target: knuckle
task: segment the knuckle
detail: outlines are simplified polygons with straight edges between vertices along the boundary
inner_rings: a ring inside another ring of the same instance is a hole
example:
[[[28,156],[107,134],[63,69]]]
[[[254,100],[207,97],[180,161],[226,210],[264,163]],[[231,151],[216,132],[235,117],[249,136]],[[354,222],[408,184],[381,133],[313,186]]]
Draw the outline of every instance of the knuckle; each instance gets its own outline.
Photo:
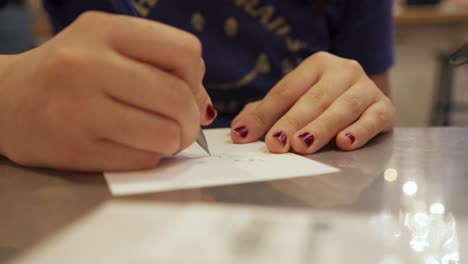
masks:
[[[383,110],[385,109],[376,109],[374,113],[375,119],[378,121],[374,124],[378,125],[377,124],[381,125],[387,123],[389,121],[390,121],[388,117],[387,111]]]
[[[321,117],[323,118],[320,118],[313,123],[314,127],[316,128],[319,134],[321,134],[321,137],[324,137],[329,136],[332,130],[333,125],[333,121],[329,119],[325,118]]]
[[[171,83],[170,85],[172,86],[171,88],[177,91],[178,96],[183,99],[189,98],[193,97],[193,94],[189,85],[184,81],[178,78],[172,78]]]
[[[395,111],[395,108],[391,100],[391,99],[384,95],[383,94],[383,99],[380,99],[383,101],[384,107],[390,109],[392,113],[393,112]]]
[[[157,129],[157,134],[162,134],[161,137],[165,139],[163,148],[164,147],[163,151],[166,152],[163,154],[173,154],[179,151],[180,145],[181,134],[181,130],[179,126],[176,122],[168,122],[162,132]]]
[[[310,101],[318,108],[321,113],[327,110],[331,103],[331,99],[330,96],[325,90],[321,89],[318,89],[306,94],[305,96],[307,96]]]
[[[379,124],[383,124],[393,126],[395,122],[395,119],[396,111],[394,106],[389,98],[385,96],[383,96],[382,102],[379,106],[375,108],[374,114],[376,119]]]
[[[176,91],[174,101],[174,106],[177,106],[178,110],[176,111],[181,112],[183,113],[181,114],[187,114],[183,111],[178,111],[184,109],[191,109],[190,107],[194,100],[194,96],[192,91],[188,85],[188,84],[183,81],[177,79],[176,78],[171,85],[173,90]]]
[[[248,111],[254,109],[255,109],[259,102],[258,101],[256,102],[252,102],[247,104],[243,107],[243,111]]]
[[[72,48],[65,47],[61,47],[54,50],[53,54],[45,65],[47,68],[50,78],[61,79],[69,79],[69,77],[73,77],[76,73],[86,67],[85,63],[86,63],[81,53]]]
[[[98,22],[101,23],[105,22],[107,20],[106,18],[108,15],[102,12],[94,11],[87,11],[83,13],[79,15],[79,16],[76,20],[76,22],[81,23],[92,23],[95,25],[94,23]]]
[[[250,115],[258,125],[262,127],[266,127],[267,125],[266,117],[265,114],[259,111],[253,111]]]
[[[308,58],[313,59],[326,59],[331,57],[329,56],[333,56],[329,53],[324,51],[319,51],[313,54],[313,55]]]
[[[345,68],[352,73],[356,74],[364,72],[364,71],[361,65],[358,61],[351,59],[345,59],[343,65],[344,69]]]
[[[289,85],[287,82],[285,82],[281,84],[282,85],[274,88],[276,89],[272,89],[270,93],[269,94],[270,99],[274,100],[275,101],[283,101],[288,100],[291,98],[293,98],[293,89],[288,89]]]
[[[381,125],[377,122],[363,122],[357,125],[359,126],[361,132],[367,137],[369,137],[376,134],[380,131],[382,130]]]
[[[257,103],[251,102],[249,103],[248,103],[242,108],[245,109],[249,109],[253,108],[256,104]]]
[[[190,58],[195,58],[198,60],[202,55],[202,44],[199,38],[198,39],[195,35],[185,32],[184,31],[185,34],[183,42],[182,42],[184,46],[183,46],[186,51],[188,56],[190,56]]]
[[[77,35],[82,35],[82,32],[86,31],[91,36],[95,37],[99,36],[104,39],[109,38],[110,41],[112,41],[112,37],[116,32],[115,25],[118,20],[112,15],[104,12],[94,11],[86,11],[78,16],[78,18],[72,24],[76,27],[71,28],[73,29]]]
[[[198,58],[202,56],[202,44],[199,38],[198,38],[193,35],[192,34],[189,42],[188,42],[190,45],[190,50],[192,54]]]
[[[57,70],[68,70],[70,66],[71,67],[74,67],[79,60],[79,57],[73,49],[65,47],[61,47],[54,50],[53,56],[51,56],[50,62],[52,67]]]
[[[358,131],[360,131],[360,134],[366,136],[364,137],[369,137],[367,136],[375,134],[377,133],[379,129],[379,125],[375,122],[370,122],[366,123],[358,123],[355,125],[355,129]]]
[[[297,118],[293,117],[287,117],[285,120],[285,121],[289,127],[290,126],[294,131],[301,129],[299,128],[302,128],[302,122],[300,122]]]
[[[363,109],[363,103],[361,99],[358,96],[354,95],[344,95],[342,98],[342,99],[346,106],[350,109],[352,113],[361,113]]]

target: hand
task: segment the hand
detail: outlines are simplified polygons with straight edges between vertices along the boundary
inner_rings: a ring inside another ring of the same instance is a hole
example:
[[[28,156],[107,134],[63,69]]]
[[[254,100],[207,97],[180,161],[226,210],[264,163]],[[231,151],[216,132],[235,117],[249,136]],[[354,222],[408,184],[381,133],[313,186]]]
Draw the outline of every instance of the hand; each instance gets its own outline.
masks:
[[[198,135],[200,126],[210,124],[215,116],[210,99],[202,85],[204,65],[201,55],[201,45],[198,39],[190,34],[163,24],[142,19],[94,12],[90,12],[82,15],[70,26],[46,44],[26,53],[0,59],[8,63],[8,68],[0,68],[0,126],[0,152],[18,164],[88,171],[105,170],[123,170],[156,167],[162,154],[174,154],[194,142]]]
[[[263,100],[249,104],[244,109],[232,122],[231,137],[234,143],[248,143],[256,140],[266,133],[265,140],[268,149],[274,153],[283,153],[292,150],[301,154],[310,154],[316,152],[331,140],[336,137],[337,146],[344,150],[353,150],[362,146],[369,140],[381,132],[391,130],[395,122],[395,111],[390,99],[383,94],[372,80],[365,73],[357,62],[345,59],[323,52],[318,52],[307,59],[296,69],[282,79],[266,96]]]

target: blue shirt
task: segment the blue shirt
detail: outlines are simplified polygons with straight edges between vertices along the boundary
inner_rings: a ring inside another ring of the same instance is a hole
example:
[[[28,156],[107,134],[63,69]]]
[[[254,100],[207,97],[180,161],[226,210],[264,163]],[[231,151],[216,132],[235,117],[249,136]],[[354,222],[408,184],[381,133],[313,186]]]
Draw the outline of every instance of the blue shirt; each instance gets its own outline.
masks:
[[[336,0],[324,8],[297,0],[199,0],[195,1],[179,0],[133,0],[134,5],[141,16],[169,24],[193,33],[199,37],[203,45],[203,55],[206,65],[205,86],[213,100],[218,111],[225,114],[236,114],[246,102],[261,99],[275,83],[307,57],[318,51],[326,51],[345,58],[355,59],[361,64],[368,75],[376,74],[388,70],[394,61],[393,42],[392,0]],[[99,0],[45,0],[45,6],[51,17],[55,32],[59,31],[69,24],[81,13],[88,10],[114,11],[109,1]]]

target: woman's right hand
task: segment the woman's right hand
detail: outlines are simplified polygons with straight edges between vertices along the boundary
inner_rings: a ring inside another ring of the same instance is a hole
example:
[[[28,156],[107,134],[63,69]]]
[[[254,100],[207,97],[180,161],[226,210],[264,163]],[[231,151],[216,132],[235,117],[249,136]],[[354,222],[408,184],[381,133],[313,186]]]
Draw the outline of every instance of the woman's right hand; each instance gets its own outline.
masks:
[[[201,57],[201,43],[193,35],[163,24],[143,19],[95,12],[89,12],[82,15],[71,25],[47,43],[31,51],[18,55],[0,57],[0,138],[0,153],[21,165],[88,171],[143,169],[157,166],[161,154],[173,154],[193,143],[199,134],[200,126],[210,124],[215,116],[210,99],[202,85],[204,63]]]

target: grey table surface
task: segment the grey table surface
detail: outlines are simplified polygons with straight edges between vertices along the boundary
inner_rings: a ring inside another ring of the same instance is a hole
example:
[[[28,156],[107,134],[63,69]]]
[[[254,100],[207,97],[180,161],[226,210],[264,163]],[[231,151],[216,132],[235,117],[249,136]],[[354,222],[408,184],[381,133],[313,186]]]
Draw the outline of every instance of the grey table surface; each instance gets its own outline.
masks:
[[[339,168],[340,172],[333,174],[274,181],[140,195],[117,198],[111,196],[102,174],[88,174],[29,168],[22,167],[0,158],[0,263],[41,242],[108,200],[130,200],[156,202],[184,202],[202,201],[210,203],[219,203],[259,205],[321,209],[345,213],[373,213],[386,212],[395,214],[417,210],[443,210],[443,214],[450,214],[455,220],[468,217],[468,158],[465,153],[468,149],[468,128],[397,128],[392,132],[378,136],[360,150],[349,152],[339,151],[332,144],[309,158]]]

